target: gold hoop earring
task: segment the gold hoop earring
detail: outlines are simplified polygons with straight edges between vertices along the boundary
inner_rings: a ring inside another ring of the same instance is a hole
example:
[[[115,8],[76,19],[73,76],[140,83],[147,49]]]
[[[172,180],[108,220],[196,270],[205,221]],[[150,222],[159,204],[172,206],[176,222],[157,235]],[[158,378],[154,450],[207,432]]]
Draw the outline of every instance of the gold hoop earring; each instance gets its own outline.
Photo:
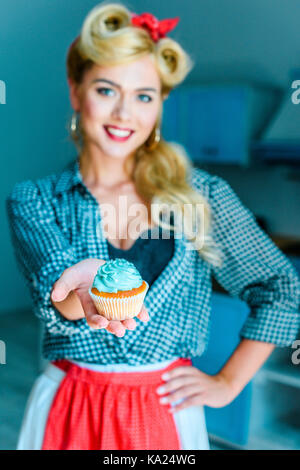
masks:
[[[72,137],[76,140],[80,139],[79,138],[78,133],[78,113],[76,112],[75,111],[72,115],[71,119],[70,130]]]
[[[161,134],[160,127],[155,127],[154,133],[154,135],[152,130],[152,135],[150,135],[150,140],[149,138],[147,142],[146,140],[145,146],[148,151],[150,151],[154,150],[157,146],[161,139]],[[152,136],[153,134],[153,138]]]

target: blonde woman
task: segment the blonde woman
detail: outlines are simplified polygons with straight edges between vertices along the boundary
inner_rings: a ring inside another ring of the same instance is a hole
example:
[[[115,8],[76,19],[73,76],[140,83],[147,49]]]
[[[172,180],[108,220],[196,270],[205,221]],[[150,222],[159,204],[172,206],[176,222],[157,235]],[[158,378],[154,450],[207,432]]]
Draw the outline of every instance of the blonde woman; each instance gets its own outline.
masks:
[[[163,105],[172,89],[183,81],[192,66],[192,60],[177,42],[169,37],[169,31],[175,28],[179,18],[159,20],[150,13],[134,14],[121,4],[103,3],[92,9],[85,19],[80,34],[71,45],[67,57],[67,71],[73,115],[71,123],[71,133],[78,151],[76,159],[61,172],[42,179],[17,183],[7,199],[7,208],[17,260],[31,290],[35,312],[45,326],[43,353],[49,363],[44,372],[36,381],[29,398],[18,443],[18,449],[209,449],[203,406],[221,407],[230,403],[250,380],[275,347],[290,345],[299,329],[299,279],[287,259],[259,227],[250,211],[245,207],[225,180],[193,166],[180,144],[166,142],[160,134]],[[192,366],[191,357],[202,354],[208,342],[210,317],[211,279],[213,275],[231,295],[244,299],[250,307],[250,314],[241,332],[241,341],[234,353],[217,375],[210,376]],[[88,292],[98,268],[111,258],[123,258],[134,263],[150,287],[137,319],[110,322],[97,313]]]

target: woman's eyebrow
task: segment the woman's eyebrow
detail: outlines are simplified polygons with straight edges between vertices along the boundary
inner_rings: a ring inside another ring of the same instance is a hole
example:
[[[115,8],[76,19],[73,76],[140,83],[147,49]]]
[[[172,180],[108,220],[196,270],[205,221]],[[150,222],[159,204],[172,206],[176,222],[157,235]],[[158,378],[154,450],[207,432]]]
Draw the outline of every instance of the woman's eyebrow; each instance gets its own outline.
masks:
[[[98,78],[100,79],[95,79],[90,83],[100,82],[104,82],[116,87],[120,89],[121,89],[121,86],[118,84],[110,80],[102,78]],[[135,90],[138,91],[152,91],[156,92],[158,91],[154,88],[150,87],[142,87],[144,88],[139,88]]]

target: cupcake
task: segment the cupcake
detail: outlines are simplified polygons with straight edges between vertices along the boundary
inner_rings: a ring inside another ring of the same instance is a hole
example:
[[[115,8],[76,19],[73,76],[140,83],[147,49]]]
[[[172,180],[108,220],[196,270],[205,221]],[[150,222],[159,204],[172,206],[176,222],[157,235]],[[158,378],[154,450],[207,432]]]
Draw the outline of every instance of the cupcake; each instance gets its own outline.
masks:
[[[109,260],[99,268],[93,282],[93,284],[89,290],[89,293],[96,307],[98,312],[109,320],[123,320],[135,317],[141,310],[145,296],[149,287],[148,283],[144,281],[133,263],[121,258],[118,258],[113,260]]]

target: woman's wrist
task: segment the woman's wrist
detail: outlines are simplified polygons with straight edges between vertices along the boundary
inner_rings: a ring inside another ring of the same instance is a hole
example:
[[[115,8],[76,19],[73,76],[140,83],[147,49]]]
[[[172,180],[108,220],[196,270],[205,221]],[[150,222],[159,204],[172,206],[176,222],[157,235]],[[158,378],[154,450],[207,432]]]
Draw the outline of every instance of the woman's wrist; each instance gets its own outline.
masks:
[[[215,377],[222,382],[223,382],[226,387],[230,390],[232,394],[236,396],[241,392],[245,385],[240,382],[237,377],[233,377],[227,374],[225,371],[222,370],[218,373],[217,373]]]
[[[250,381],[271,353],[275,346],[274,344],[243,338],[231,356],[218,374],[217,374],[222,381],[223,379],[235,394],[239,394]]]

